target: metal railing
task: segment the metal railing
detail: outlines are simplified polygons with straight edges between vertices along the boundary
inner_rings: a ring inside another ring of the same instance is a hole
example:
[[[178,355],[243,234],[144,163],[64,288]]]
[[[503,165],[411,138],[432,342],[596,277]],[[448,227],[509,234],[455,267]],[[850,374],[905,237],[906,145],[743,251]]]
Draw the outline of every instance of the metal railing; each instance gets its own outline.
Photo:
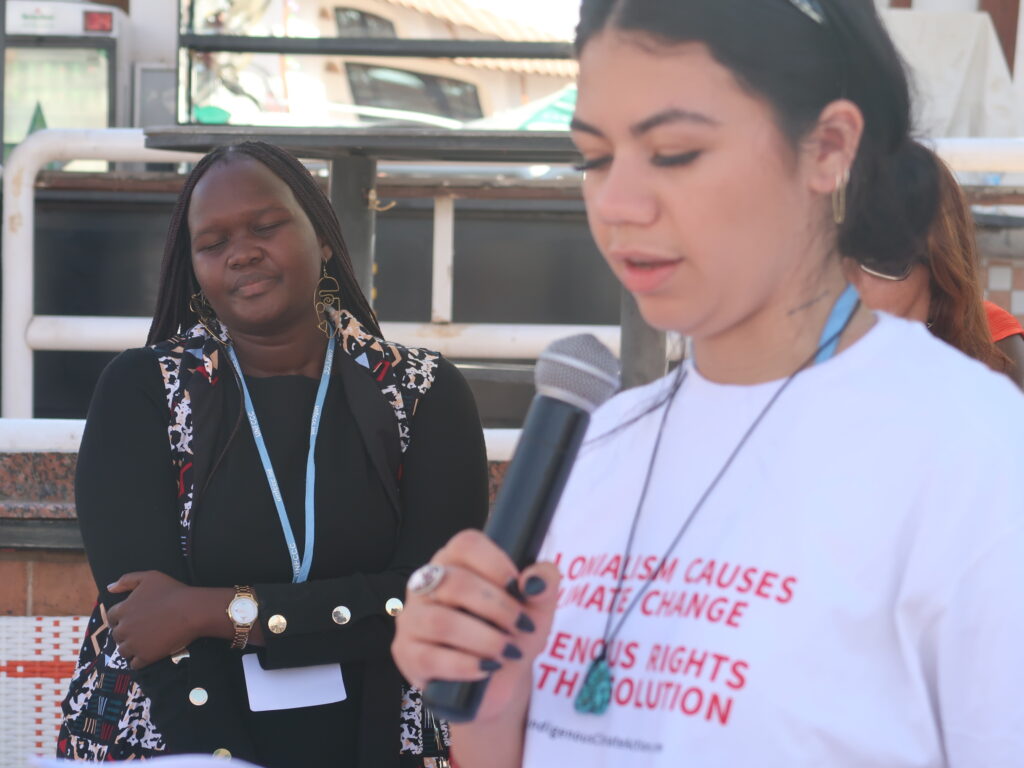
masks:
[[[0,344],[3,389],[0,413],[5,419],[31,419],[33,414],[34,350],[69,351],[119,351],[144,344],[150,323],[150,318],[36,315],[33,308],[35,249],[35,179],[49,162],[88,159],[117,161],[186,162],[197,160],[197,154],[148,149],[144,146],[145,136],[140,129],[104,129],[100,130],[46,130],[32,134],[12,152],[3,178],[4,216],[2,239],[3,264],[2,329]],[[445,194],[435,197],[431,309],[431,323],[383,323],[384,334],[413,346],[427,346],[453,358],[486,360],[535,359],[552,340],[576,333],[591,332],[616,353],[620,344],[619,326],[512,324],[452,324],[454,249],[454,196]],[[514,430],[486,430],[489,456],[497,461],[509,458],[518,432]],[[25,422],[13,422],[21,433],[25,430]],[[6,425],[4,435],[16,434]]]
[[[196,160],[196,154],[147,149],[141,129],[103,129],[99,130],[44,130],[31,135],[13,151],[3,177],[4,215],[2,238],[2,399],[0,413],[5,419],[31,419],[33,411],[33,350],[117,351],[144,343],[150,318],[52,316],[34,315],[35,178],[47,162],[86,159],[117,161],[187,162]],[[432,347],[449,357],[486,360],[534,359],[551,341],[571,333],[592,332],[614,351],[619,349],[619,327],[511,324],[452,324],[452,292],[454,205],[452,195],[435,197],[431,323],[384,323],[385,334],[409,344]],[[1024,139],[946,139],[936,142],[939,153],[956,171],[1024,173]],[[507,458],[514,444],[516,430],[487,430],[491,458]],[[23,432],[25,423],[11,421],[0,434],[14,435],[12,424]]]
[[[45,130],[30,135],[10,154],[3,178],[3,227],[0,251],[3,260],[2,331],[0,335],[2,396],[0,416],[27,418],[32,416],[33,369],[32,348],[28,341],[29,329],[35,319],[33,306],[35,259],[35,180],[41,169],[49,162],[88,159],[115,161],[185,162],[197,159],[195,154],[153,150],[145,148],[143,131],[137,129]]]
[[[571,42],[529,41],[380,38],[254,36],[234,34],[183,33],[179,37],[179,48],[201,53],[256,53],[302,55],[369,56],[407,58],[436,58],[455,59],[462,58],[571,60],[576,56]]]

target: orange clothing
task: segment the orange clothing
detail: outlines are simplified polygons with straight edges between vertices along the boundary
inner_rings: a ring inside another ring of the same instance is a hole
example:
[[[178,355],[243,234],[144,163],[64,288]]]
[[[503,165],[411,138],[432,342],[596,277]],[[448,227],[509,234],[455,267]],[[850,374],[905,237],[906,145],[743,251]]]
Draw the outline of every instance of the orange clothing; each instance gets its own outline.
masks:
[[[997,342],[1018,334],[1024,335],[1024,329],[1014,315],[992,302],[986,301],[984,303],[991,335],[993,341]]]

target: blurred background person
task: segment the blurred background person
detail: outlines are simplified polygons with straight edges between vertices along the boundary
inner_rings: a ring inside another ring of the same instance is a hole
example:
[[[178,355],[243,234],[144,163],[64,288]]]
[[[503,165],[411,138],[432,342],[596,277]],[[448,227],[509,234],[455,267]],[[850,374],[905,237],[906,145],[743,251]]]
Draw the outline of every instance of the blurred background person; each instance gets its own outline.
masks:
[[[1024,389],[1024,328],[1014,315],[993,302],[985,300],[984,304],[992,338],[996,345],[1007,357],[1011,361],[1012,367],[1011,375]]]
[[[1012,315],[993,303],[984,301],[979,278],[980,264],[972,215],[960,185],[946,164],[929,149],[915,142],[911,151],[919,155],[921,163],[935,163],[940,184],[938,210],[922,252],[896,270],[871,262],[848,261],[848,275],[868,307],[925,323],[934,335],[996,371],[1006,374],[1024,388],[1024,340],[1020,325]],[[920,194],[920,190],[909,188],[906,194]]]

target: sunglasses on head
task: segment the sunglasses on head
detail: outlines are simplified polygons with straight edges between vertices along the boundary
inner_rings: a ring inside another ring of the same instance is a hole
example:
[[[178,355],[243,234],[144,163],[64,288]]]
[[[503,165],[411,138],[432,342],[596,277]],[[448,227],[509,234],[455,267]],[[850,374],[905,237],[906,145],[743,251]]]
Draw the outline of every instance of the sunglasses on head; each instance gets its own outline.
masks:
[[[914,261],[910,261],[902,270],[894,271],[890,268],[877,265],[873,266],[868,266],[862,263],[859,264],[860,269],[867,274],[877,278],[895,282],[906,280],[911,273],[915,265],[920,262]]]

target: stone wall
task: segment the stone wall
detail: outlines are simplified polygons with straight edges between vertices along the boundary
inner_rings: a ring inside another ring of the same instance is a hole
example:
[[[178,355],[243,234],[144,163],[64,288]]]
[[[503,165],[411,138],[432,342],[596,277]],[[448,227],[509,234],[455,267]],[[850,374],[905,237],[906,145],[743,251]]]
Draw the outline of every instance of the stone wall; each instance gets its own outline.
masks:
[[[986,257],[982,259],[982,287],[986,294],[986,298],[1014,314],[1024,323],[1024,258]]]

